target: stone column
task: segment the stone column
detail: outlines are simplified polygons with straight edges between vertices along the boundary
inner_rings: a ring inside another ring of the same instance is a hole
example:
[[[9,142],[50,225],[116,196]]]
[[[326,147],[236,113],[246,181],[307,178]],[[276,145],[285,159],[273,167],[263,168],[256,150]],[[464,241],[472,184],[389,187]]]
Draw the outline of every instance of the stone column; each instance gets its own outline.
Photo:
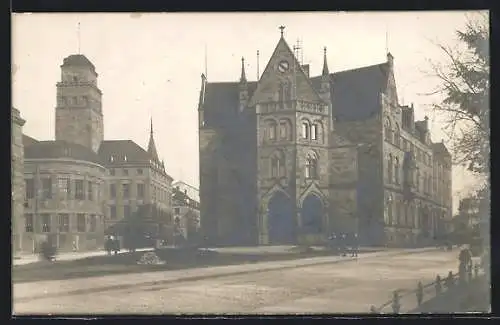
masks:
[[[24,152],[22,128],[26,121],[21,118],[19,110],[12,107],[11,110],[11,126],[12,130],[11,137],[11,177],[12,213],[11,217],[12,223],[12,242],[13,255],[23,250],[22,243],[22,238],[24,230],[23,224],[24,208],[25,187],[24,176]],[[31,250],[30,248],[26,248],[27,250]]]

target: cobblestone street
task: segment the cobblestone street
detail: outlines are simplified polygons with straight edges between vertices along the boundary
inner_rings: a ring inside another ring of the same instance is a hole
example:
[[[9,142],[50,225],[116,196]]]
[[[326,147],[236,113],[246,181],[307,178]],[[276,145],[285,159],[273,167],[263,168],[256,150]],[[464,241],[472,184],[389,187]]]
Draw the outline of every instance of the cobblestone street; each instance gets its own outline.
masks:
[[[113,279],[99,278],[14,284],[14,314],[115,314],[172,314],[195,313],[270,313],[353,313],[368,312],[371,305],[380,305],[389,299],[394,289],[414,289],[419,280],[425,283],[432,282],[437,274],[446,275],[449,270],[455,271],[457,264],[455,252],[434,251],[403,254],[368,253],[356,260],[349,257],[338,263],[299,266],[295,268],[278,269],[235,275],[229,274],[197,280],[185,279],[189,274],[219,272],[214,270],[224,268],[208,268],[175,274],[171,272],[158,272],[150,274],[119,275]],[[237,266],[241,268],[255,269],[259,264]],[[166,282],[166,278],[178,276],[179,280]],[[120,289],[119,283],[126,285]]]

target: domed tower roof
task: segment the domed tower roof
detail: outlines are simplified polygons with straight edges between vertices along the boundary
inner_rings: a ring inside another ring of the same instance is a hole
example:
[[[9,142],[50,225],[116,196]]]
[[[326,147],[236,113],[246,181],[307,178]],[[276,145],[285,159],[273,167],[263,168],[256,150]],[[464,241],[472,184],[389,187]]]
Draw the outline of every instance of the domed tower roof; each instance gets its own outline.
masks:
[[[91,61],[84,55],[82,54],[74,54],[64,58],[63,63],[61,67],[87,67],[91,69],[91,70],[95,72],[95,67]]]

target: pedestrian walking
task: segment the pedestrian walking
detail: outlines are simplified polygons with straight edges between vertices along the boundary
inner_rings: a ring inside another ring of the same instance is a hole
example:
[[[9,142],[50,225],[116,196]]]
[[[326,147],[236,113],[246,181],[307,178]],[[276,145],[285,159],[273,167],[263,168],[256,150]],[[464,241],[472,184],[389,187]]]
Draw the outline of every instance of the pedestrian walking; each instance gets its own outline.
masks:
[[[347,251],[346,235],[344,232],[341,236],[341,246],[342,256],[344,256],[345,258]]]
[[[356,233],[354,233],[352,241],[351,256],[352,257],[358,257],[359,243],[358,238],[358,234]]]
[[[74,253],[75,251],[76,253],[77,249],[76,241],[73,241],[72,244],[72,249]]]
[[[337,238],[335,233],[333,231],[330,236],[328,238],[328,242],[329,248],[335,252],[337,252],[336,242]]]

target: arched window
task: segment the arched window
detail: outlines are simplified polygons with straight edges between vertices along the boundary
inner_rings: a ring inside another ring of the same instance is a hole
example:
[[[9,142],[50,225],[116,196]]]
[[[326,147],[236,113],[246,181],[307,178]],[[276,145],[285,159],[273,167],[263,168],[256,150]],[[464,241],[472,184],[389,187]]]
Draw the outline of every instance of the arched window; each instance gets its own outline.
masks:
[[[291,84],[288,80],[284,85],[284,97],[285,101],[291,101],[292,97],[291,92],[292,89]]]
[[[291,132],[292,128],[291,127],[291,123],[289,120],[283,119],[284,120],[280,120],[280,139],[283,139],[292,140],[291,137]]]
[[[419,190],[420,192],[420,172],[418,168],[416,170],[416,175],[415,186],[418,192]]]
[[[285,176],[285,167],[284,156],[283,152],[279,151],[276,151],[271,157],[271,176],[272,178],[283,177]]]
[[[308,122],[303,121],[301,127],[301,135],[303,139],[308,139],[309,137],[309,126]]]
[[[388,142],[392,143],[392,134],[391,123],[389,119],[387,117],[385,123],[384,128],[385,140]]]
[[[395,157],[394,166],[395,182],[396,184],[400,184],[400,166],[398,157]]]
[[[428,186],[427,181],[428,180],[427,177],[426,173],[424,171],[423,182],[423,192],[426,193],[427,193]]]
[[[276,123],[274,122],[270,122],[269,125],[268,133],[270,141],[271,140],[275,140],[276,138]]]
[[[400,145],[400,131],[399,126],[396,122],[394,133],[394,143],[398,148]]]
[[[387,205],[387,214],[388,218],[387,223],[388,225],[392,225],[393,223],[393,199],[391,194],[389,194],[387,198],[386,207]]]
[[[428,193],[431,194],[432,194],[432,178],[429,174],[427,183],[428,189]]]
[[[393,179],[393,174],[392,176],[393,168],[392,156],[393,155],[389,154],[387,162],[387,173],[388,183],[392,183]]]
[[[306,158],[305,175],[306,179],[317,179],[317,164],[318,160],[316,155],[312,153],[309,153]]]
[[[312,124],[311,127],[311,140],[317,140],[318,138],[318,125],[316,124]]]

